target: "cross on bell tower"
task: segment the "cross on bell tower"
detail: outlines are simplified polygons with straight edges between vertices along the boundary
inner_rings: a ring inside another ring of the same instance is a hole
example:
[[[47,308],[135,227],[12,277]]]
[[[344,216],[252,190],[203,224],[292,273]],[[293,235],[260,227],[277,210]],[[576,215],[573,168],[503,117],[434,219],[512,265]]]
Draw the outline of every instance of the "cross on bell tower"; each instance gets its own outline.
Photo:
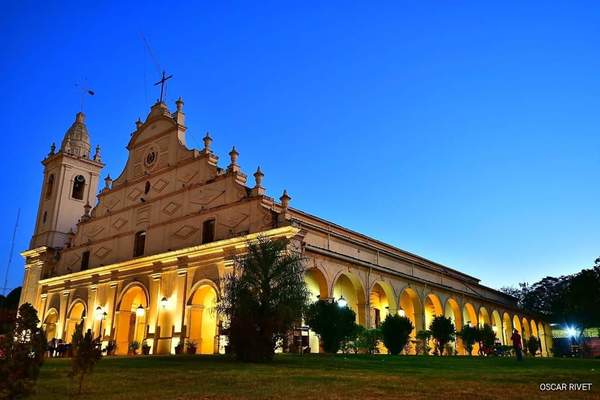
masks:
[[[161,87],[160,97],[159,102],[163,104],[164,97],[166,97],[166,82],[174,76],[172,75],[166,76],[166,71],[162,70],[162,76],[160,80],[153,85],[156,86],[160,85]]]

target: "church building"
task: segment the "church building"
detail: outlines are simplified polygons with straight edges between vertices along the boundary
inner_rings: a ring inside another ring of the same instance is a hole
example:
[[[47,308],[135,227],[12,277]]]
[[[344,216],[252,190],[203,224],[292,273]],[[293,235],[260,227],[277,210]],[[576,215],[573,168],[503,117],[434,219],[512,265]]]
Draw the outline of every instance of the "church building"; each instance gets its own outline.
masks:
[[[236,256],[243,255],[248,242],[259,236],[290,239],[290,244],[301,251],[305,260],[305,279],[313,299],[333,299],[345,303],[355,311],[358,323],[366,327],[375,327],[390,313],[408,316],[415,327],[411,337],[428,326],[435,315],[451,317],[458,331],[465,325],[491,325],[501,343],[507,344],[514,328],[525,338],[536,337],[541,340],[541,355],[548,356],[552,343],[549,325],[535,316],[523,314],[512,297],[483,285],[474,277],[291,207],[291,196],[285,191],[277,198],[269,197],[263,185],[264,173],[258,168],[250,178],[238,166],[239,151],[232,147],[225,166],[211,148],[213,139],[206,133],[203,149],[187,148],[184,104],[180,97],[173,113],[162,100],[153,105],[144,121],[138,120],[128,145],[128,160],[121,174],[113,179],[106,174],[102,188],[98,188],[103,164],[98,145],[93,153],[84,113],[78,113],[58,149],[53,145],[43,161],[43,180],[35,229],[28,250],[24,251],[25,271],[21,301],[34,304],[49,339],[55,338],[70,342],[76,324],[82,322],[106,343],[116,343],[116,354],[126,354],[145,343],[153,354],[174,353],[177,346],[195,344],[197,354],[224,353],[226,342],[220,318],[214,309],[220,295],[222,278],[231,270]],[[319,339],[312,331],[300,329],[311,352],[319,352]],[[465,355],[464,345],[458,339],[453,350]]]

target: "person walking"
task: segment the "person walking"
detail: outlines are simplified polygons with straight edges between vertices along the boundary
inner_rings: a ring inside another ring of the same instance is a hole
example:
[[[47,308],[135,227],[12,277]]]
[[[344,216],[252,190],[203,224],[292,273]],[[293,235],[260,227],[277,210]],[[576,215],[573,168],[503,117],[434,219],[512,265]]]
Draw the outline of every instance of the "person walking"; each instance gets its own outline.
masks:
[[[521,335],[519,333],[515,328],[511,337],[511,339],[513,344],[513,348],[515,351],[516,356],[518,361],[522,361],[523,360],[523,356],[522,347],[523,346],[522,341]]]

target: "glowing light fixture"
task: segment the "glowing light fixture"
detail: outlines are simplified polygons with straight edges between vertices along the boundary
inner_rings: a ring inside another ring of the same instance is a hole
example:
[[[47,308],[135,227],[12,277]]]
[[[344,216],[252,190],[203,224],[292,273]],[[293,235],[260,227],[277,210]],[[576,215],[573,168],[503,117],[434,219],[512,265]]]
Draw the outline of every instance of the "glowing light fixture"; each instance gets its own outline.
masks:
[[[338,302],[338,306],[342,308],[347,306],[347,302],[343,295],[339,298]]]
[[[145,311],[144,307],[140,304],[137,308],[136,310],[136,314],[139,318],[140,317],[144,316],[145,312]]]
[[[162,308],[165,309],[167,307],[168,303],[168,299],[166,297],[162,297],[161,301],[160,302]]]
[[[94,316],[97,321],[101,321],[105,316],[106,314],[102,308],[103,307],[98,306],[95,310]]]
[[[494,331],[496,333],[498,330],[497,326],[492,326],[493,333]]]
[[[398,315],[401,317],[406,317],[406,313],[401,307],[398,311]]]
[[[576,328],[571,326],[567,326],[566,329],[567,333],[569,337],[573,337],[577,336],[577,332]]]

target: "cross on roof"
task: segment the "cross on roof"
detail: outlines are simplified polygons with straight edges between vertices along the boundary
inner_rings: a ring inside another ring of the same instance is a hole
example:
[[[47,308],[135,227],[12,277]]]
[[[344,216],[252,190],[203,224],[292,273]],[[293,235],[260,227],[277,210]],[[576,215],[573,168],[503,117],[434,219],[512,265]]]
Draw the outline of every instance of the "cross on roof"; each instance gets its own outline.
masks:
[[[166,81],[172,78],[173,76],[172,74],[166,77],[166,73],[163,69],[162,74],[162,76],[160,80],[154,84],[154,86],[161,85],[161,90],[159,102],[163,103],[163,99],[165,95],[166,97]]]

